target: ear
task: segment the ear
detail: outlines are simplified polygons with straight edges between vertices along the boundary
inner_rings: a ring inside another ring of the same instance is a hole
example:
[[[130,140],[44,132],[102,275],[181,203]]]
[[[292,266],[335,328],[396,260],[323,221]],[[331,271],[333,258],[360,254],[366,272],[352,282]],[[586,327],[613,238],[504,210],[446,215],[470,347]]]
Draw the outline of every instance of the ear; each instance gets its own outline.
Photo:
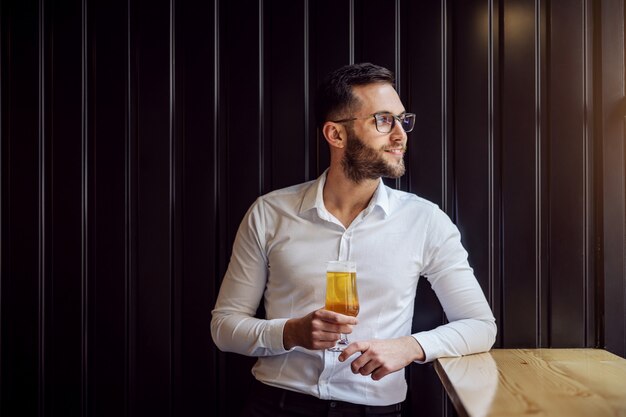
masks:
[[[345,130],[343,126],[337,123],[331,122],[326,122],[322,128],[322,132],[326,140],[331,147],[339,148],[343,148],[345,145],[345,141],[346,135]]]

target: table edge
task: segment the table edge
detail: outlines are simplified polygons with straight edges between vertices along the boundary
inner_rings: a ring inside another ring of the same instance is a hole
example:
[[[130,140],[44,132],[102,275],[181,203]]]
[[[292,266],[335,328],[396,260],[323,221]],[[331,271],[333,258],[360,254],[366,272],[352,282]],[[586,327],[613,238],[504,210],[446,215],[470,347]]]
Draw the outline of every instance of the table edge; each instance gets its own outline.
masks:
[[[455,389],[453,385],[449,379],[442,365],[437,358],[434,362],[434,367],[437,374],[444,388],[455,408],[459,416],[460,417],[470,417]]]

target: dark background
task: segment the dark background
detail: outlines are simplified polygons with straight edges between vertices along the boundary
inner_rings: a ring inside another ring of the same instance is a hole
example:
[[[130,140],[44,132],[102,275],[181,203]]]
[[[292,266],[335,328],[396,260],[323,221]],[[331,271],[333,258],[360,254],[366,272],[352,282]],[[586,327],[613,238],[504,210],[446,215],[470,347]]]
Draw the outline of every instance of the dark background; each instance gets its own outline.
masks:
[[[624,0],[282,0],[38,0],[0,0],[1,249],[0,254],[0,414],[4,416],[234,416],[250,383],[252,359],[217,351],[209,335],[210,314],[228,260],[235,231],[246,209],[261,193],[318,177],[328,164],[328,149],[316,130],[312,111],[317,81],[330,70],[351,62],[370,61],[394,69],[405,108],[419,115],[415,131],[409,135],[408,174],[389,185],[418,194],[439,204],[459,226],[477,277],[493,309],[499,329],[496,347],[602,347],[626,357],[626,202]],[[410,387],[406,416],[439,416],[453,414],[431,365],[411,365],[407,371]],[[428,329],[444,321],[442,311],[425,280],[418,289],[414,329]]]

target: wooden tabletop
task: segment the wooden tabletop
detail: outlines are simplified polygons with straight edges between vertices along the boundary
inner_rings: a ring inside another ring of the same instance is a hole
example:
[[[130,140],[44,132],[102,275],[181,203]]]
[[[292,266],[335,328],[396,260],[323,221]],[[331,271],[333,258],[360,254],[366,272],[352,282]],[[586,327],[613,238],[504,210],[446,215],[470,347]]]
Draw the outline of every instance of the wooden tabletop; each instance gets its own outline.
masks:
[[[460,417],[542,416],[595,417],[626,417],[626,360],[602,349],[495,349],[491,352],[456,358],[441,358],[435,362],[435,368]]]

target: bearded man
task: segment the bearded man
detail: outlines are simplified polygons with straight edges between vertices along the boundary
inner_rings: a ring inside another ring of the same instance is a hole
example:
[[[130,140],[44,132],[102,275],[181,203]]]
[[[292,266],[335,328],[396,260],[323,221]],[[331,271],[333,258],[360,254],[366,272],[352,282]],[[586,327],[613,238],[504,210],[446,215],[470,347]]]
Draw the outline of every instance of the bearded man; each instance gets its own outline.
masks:
[[[458,356],[490,350],[496,335],[495,319],[467,259],[457,228],[436,205],[412,194],[386,187],[380,177],[397,178],[403,175],[407,135],[414,128],[416,114],[407,113],[395,89],[393,74],[386,69],[369,63],[345,66],[331,73],[319,87],[316,106],[319,127],[330,148],[330,167],[316,180],[259,196],[243,219],[234,244],[231,260],[212,314],[211,331],[215,343],[221,350],[259,357],[252,371],[256,380],[243,416],[400,416],[407,389],[403,369],[412,362],[423,363],[445,356]],[[356,318],[324,309],[326,283],[325,264],[331,260],[356,261],[360,312]],[[427,278],[440,301],[450,322],[435,329],[410,334],[416,287],[421,276]],[[341,353],[330,352],[342,333],[349,334],[351,342]],[[254,317],[262,298],[267,316],[262,319]]]

